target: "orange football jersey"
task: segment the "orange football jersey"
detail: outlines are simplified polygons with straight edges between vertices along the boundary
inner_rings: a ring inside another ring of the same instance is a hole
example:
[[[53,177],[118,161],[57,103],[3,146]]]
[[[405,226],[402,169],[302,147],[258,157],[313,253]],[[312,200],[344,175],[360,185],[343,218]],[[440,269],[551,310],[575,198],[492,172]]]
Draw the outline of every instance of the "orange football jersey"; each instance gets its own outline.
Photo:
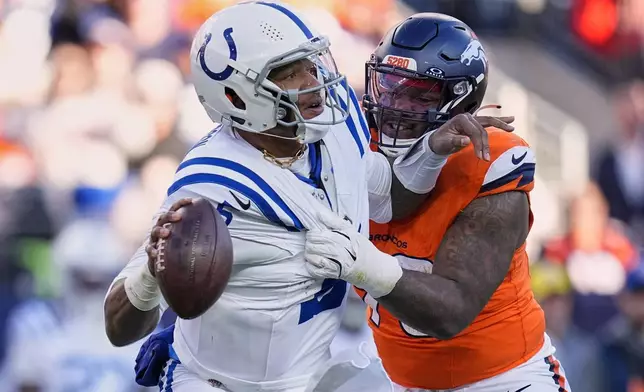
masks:
[[[357,289],[358,293],[369,306],[367,316],[384,366],[393,381],[405,387],[429,389],[447,389],[465,385],[495,376],[519,365],[535,355],[544,343],[545,321],[543,312],[535,300],[530,286],[529,263],[524,245],[515,252],[508,274],[486,306],[469,327],[452,339],[440,340],[429,337],[405,325],[389,313],[364,291]],[[512,133],[488,128],[491,157],[490,162],[477,159],[471,146],[451,156],[442,170],[435,188],[429,198],[413,218],[385,224],[371,223],[371,241],[382,251],[397,257],[404,268],[431,272],[433,260],[443,236],[458,214],[475,198],[508,191],[522,191],[528,193],[534,186],[535,156],[525,141]]]

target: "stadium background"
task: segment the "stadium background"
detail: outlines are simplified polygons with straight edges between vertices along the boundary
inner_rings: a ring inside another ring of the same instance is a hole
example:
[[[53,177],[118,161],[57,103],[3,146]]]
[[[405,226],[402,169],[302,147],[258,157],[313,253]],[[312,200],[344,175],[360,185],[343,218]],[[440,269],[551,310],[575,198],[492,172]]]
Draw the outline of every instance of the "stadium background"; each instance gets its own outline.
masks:
[[[14,390],[9,383],[16,325],[27,337],[65,322],[70,304],[86,299],[69,287],[79,266],[113,275],[139,244],[184,152],[212,127],[190,87],[188,57],[191,35],[207,15],[235,1],[209,0],[0,0],[0,370],[0,389]],[[335,60],[359,93],[363,90],[364,63],[380,36],[392,25],[414,11],[440,11],[460,17],[479,33],[486,45],[492,65],[488,102],[503,104],[502,114],[517,116],[517,131],[534,146],[538,158],[537,183],[532,199],[536,220],[529,242],[535,291],[547,314],[550,331],[575,391],[644,392],[644,277],[639,251],[644,243],[644,82],[644,0],[381,0],[293,0],[331,41]],[[352,342],[364,333],[361,302],[351,299],[342,340]],[[57,310],[55,322],[39,313],[42,304]]]

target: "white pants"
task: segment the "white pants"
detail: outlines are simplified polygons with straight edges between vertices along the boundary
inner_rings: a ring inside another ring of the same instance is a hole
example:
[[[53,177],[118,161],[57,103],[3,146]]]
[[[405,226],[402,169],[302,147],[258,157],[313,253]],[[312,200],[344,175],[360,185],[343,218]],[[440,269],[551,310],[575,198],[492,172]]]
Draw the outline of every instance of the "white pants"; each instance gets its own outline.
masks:
[[[178,359],[170,359],[165,366],[159,385],[159,391],[164,392],[295,392],[354,392],[358,391],[381,392],[393,392],[393,385],[383,368],[381,362],[376,353],[369,344],[365,343],[353,348],[342,351],[324,364],[299,387],[280,388],[276,382],[266,383],[253,383],[253,385],[225,385],[215,380],[206,380],[188,369]]]
[[[208,392],[229,391],[226,389],[222,389],[216,382],[203,380],[198,377],[189,371],[178,361],[174,359],[170,359],[165,366],[159,385],[159,392],[166,392],[190,391],[199,392]]]
[[[564,369],[554,355],[555,350],[550,341],[549,337],[546,335],[543,348],[534,356],[523,364],[506,372],[490,378],[465,386],[443,391],[434,391],[422,389],[411,388],[407,388],[397,385],[395,387],[395,392],[572,392],[565,375]]]

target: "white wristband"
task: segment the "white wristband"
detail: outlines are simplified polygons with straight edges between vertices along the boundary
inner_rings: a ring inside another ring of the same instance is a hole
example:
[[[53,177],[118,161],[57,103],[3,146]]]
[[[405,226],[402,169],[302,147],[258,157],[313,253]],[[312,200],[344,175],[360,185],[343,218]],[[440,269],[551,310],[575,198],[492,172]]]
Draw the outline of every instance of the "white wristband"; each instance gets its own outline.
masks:
[[[371,243],[365,238],[361,238],[360,255],[353,267],[345,272],[341,278],[366,291],[375,299],[388,295],[395,287],[402,276],[403,272],[398,260],[392,256],[379,250]]]
[[[124,288],[127,296],[132,305],[138,309],[145,312],[155,309],[160,304],[161,295],[159,287],[155,277],[150,272],[146,262],[141,267],[138,272],[126,278],[124,282]]]
[[[366,291],[375,299],[388,295],[393,290],[400,279],[401,279],[403,272],[398,260],[394,257],[383,253],[382,258],[375,263],[377,267],[370,270],[369,280],[363,283],[364,290]],[[371,261],[375,261],[373,258]]]

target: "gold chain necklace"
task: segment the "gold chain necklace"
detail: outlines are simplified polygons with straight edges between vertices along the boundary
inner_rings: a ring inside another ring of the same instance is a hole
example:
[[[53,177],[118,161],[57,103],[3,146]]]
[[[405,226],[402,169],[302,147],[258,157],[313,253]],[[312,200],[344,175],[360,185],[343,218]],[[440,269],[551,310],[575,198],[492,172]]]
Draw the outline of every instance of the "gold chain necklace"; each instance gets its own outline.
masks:
[[[289,158],[277,158],[264,149],[262,151],[264,159],[272,163],[273,163],[282,168],[289,168],[294,162],[303,157],[305,152],[307,148],[307,144],[301,144],[300,148],[294,156]]]

